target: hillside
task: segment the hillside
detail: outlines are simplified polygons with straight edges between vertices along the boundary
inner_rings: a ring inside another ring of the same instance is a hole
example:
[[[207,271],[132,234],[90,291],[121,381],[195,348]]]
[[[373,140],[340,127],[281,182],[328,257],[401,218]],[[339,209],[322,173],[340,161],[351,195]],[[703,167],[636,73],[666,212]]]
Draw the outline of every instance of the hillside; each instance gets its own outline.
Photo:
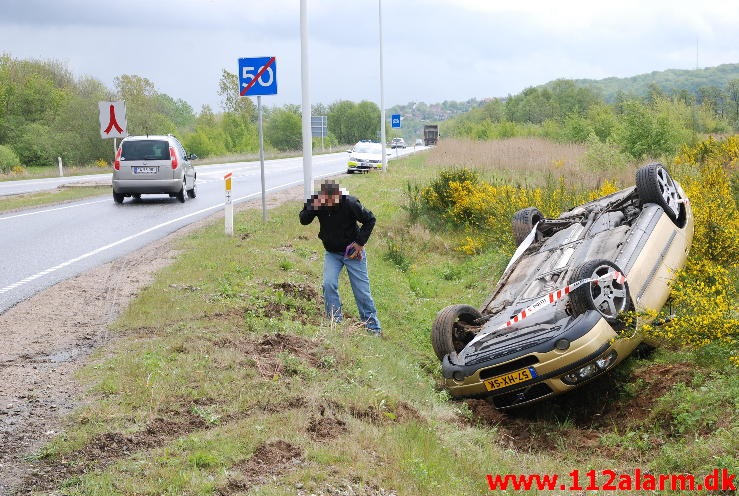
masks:
[[[620,93],[632,96],[642,97],[649,93],[651,87],[656,86],[665,94],[671,94],[685,91],[696,96],[701,88],[711,87],[723,89],[727,88],[730,81],[739,79],[739,64],[724,64],[718,66],[689,70],[673,69],[648,73],[625,78],[611,77],[599,80],[587,79],[578,79],[572,80],[576,85],[594,90],[601,95],[606,102],[613,103]],[[550,82],[542,86],[547,87],[553,84]]]

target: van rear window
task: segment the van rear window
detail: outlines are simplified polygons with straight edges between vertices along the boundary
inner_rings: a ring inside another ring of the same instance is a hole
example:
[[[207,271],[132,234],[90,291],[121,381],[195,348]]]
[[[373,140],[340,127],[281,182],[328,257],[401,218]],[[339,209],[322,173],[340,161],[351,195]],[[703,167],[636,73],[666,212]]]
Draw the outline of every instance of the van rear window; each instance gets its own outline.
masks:
[[[170,160],[169,145],[167,141],[155,140],[138,140],[136,141],[123,141],[122,148],[121,159],[130,160]]]

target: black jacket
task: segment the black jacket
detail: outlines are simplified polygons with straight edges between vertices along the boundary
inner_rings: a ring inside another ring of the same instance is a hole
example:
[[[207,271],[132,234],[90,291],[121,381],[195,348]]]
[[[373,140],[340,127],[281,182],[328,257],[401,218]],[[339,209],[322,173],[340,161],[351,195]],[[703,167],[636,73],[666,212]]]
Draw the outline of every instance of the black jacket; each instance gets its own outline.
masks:
[[[363,207],[357,198],[347,195],[342,195],[341,201],[332,207],[324,207],[316,210],[309,205],[310,200],[306,202],[299,215],[301,224],[306,225],[310,224],[317,216],[320,224],[319,237],[322,241],[326,251],[343,253],[348,245],[355,242],[363,246],[367,243],[376,222],[375,217],[371,211]],[[356,223],[361,223],[361,229]]]

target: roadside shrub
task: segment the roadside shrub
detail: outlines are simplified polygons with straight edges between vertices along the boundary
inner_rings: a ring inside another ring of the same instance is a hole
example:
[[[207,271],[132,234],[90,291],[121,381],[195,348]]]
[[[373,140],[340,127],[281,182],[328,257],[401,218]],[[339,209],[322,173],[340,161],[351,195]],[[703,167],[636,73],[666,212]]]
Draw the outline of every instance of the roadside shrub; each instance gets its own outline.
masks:
[[[480,253],[486,247],[494,246],[511,253],[514,247],[510,224],[512,216],[516,211],[532,206],[539,208],[547,217],[556,217],[562,212],[582,202],[608,194],[619,190],[613,182],[605,181],[598,190],[587,192],[566,186],[564,177],[554,178],[551,174],[546,177],[546,185],[542,188],[526,188],[505,183],[494,185],[481,180],[476,172],[466,169],[443,170],[429,186],[421,189],[415,201],[421,205],[408,208],[418,212],[424,212],[442,221],[451,227],[465,231],[466,236],[458,251],[470,255]]]
[[[595,133],[591,133],[587,138],[586,142],[587,150],[582,160],[582,164],[586,169],[596,171],[623,170],[628,166],[630,160],[628,156],[622,152],[611,141],[602,142]]]
[[[0,145],[0,173],[9,173],[13,167],[20,165],[20,160],[18,156],[13,149],[9,147],[4,145]]]
[[[695,221],[695,232],[687,265],[678,275],[671,290],[675,316],[661,326],[646,325],[642,327],[646,334],[680,345],[696,348],[716,342],[733,350],[730,360],[739,367],[739,323],[737,275],[739,271],[739,213],[731,185],[731,177],[736,177],[739,158],[739,137],[734,136],[721,141],[709,139],[693,147],[685,147],[675,159],[675,170],[673,175],[679,180],[690,200]]]
[[[691,148],[684,148],[676,158],[675,163],[678,167],[676,174],[690,200],[695,220],[695,233],[691,253],[691,260],[701,261],[708,260],[725,267],[736,267],[739,263],[739,213],[732,189],[731,176],[737,177],[737,164],[739,160],[739,136],[734,136],[722,141],[710,139]]]

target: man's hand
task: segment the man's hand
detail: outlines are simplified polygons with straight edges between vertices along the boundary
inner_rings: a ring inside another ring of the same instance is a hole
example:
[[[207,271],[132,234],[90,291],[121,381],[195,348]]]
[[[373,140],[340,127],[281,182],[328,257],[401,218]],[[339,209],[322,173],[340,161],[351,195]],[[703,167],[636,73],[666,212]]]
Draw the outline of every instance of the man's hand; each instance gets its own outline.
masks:
[[[346,252],[347,254],[346,258],[351,259],[357,259],[361,260],[363,257],[363,253],[364,247],[353,241],[347,248]]]

